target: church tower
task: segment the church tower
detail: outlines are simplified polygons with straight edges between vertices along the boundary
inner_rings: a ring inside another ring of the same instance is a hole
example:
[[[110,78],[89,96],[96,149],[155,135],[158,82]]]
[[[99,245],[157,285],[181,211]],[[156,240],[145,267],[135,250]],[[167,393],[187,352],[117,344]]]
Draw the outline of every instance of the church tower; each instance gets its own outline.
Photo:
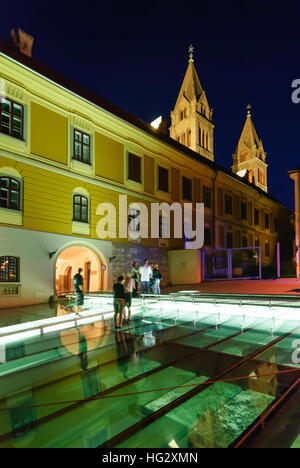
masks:
[[[170,136],[174,139],[210,160],[214,161],[213,140],[213,134],[214,126],[212,122],[212,110],[209,106],[205,92],[201,85],[196,71],[194,66],[193,53],[193,46],[189,47],[189,61],[185,76],[173,111],[171,111],[171,119]]]
[[[251,107],[249,104],[247,107],[247,116],[245,124],[235,152],[233,155],[233,162],[232,171],[237,174],[243,177],[247,176],[249,181],[266,192],[268,191],[267,182],[267,171],[266,156],[261,139],[259,139],[253,124],[250,111]]]

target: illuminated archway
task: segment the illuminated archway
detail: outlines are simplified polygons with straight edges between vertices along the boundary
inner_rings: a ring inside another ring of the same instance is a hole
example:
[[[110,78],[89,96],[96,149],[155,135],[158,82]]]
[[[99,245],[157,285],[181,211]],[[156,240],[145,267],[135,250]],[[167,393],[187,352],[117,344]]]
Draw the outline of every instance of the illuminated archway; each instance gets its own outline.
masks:
[[[89,292],[94,292],[104,290],[107,286],[106,271],[107,273],[106,265],[101,257],[93,250],[87,247],[80,245],[70,245],[59,253],[56,260],[55,279],[55,284],[56,292],[59,294],[73,291],[73,276],[77,273],[79,268],[82,268],[82,273],[84,281],[84,291]]]

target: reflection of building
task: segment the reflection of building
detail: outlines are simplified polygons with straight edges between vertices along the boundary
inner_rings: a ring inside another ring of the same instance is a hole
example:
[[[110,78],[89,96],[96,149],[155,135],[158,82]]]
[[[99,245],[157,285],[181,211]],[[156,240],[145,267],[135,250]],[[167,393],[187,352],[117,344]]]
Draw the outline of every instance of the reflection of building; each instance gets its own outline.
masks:
[[[296,236],[295,240],[296,246],[297,272],[297,278],[300,279],[300,167],[298,167],[298,168],[294,170],[289,172],[290,177],[295,183],[295,226]]]
[[[112,203],[116,209],[117,219],[119,214],[119,195],[127,194],[129,203],[142,201],[149,209],[152,202],[203,202],[205,206],[205,245],[211,248],[236,247],[261,245],[263,264],[273,263],[275,247],[278,240],[284,243],[289,230],[291,214],[284,206],[266,194],[266,174],[258,176],[253,172],[252,182],[214,163],[212,112],[194,66],[192,56],[172,115],[171,138],[164,133],[89,91],[70,81],[6,44],[0,43],[0,78],[4,84],[5,97],[1,99],[0,126],[0,291],[2,307],[25,303],[44,302],[58,289],[70,289],[74,269],[79,265],[83,268],[87,289],[104,290],[112,286],[113,277],[129,268],[133,260],[143,261],[146,257],[161,264],[164,282],[169,283],[168,251],[176,251],[180,257],[176,274],[176,283],[198,282],[200,269],[198,252],[184,252],[184,239],[160,239],[143,239],[129,240],[121,235],[117,221],[117,238],[98,237],[96,229],[100,218],[96,211],[99,203]],[[243,144],[257,144],[256,155],[251,155],[251,168],[256,171],[254,163],[264,164],[265,154],[252,126],[254,141],[243,138]],[[129,219],[136,219],[133,229],[139,225],[132,210]],[[166,213],[162,212],[161,227],[165,224]],[[71,261],[67,256],[71,253],[77,257]]]

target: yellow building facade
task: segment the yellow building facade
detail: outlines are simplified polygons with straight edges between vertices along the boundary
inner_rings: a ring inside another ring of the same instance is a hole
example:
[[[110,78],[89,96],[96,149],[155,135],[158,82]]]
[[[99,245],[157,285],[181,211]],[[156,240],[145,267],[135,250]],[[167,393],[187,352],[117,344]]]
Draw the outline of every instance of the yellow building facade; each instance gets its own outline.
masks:
[[[262,260],[265,265],[274,262],[275,248],[278,241],[285,242],[287,229],[291,224],[292,214],[287,208],[250,183],[213,162],[212,135],[208,154],[200,154],[112,104],[62,77],[30,58],[0,43],[1,112],[0,129],[0,262],[0,302],[3,307],[47,301],[56,291],[66,290],[78,264],[71,259],[81,254],[80,264],[85,272],[86,290],[106,290],[111,288],[115,276],[130,269],[133,261],[143,262],[144,258],[161,263],[164,283],[172,282],[168,267],[168,251],[183,250],[183,239],[139,239],[134,242],[119,236],[119,225],[116,238],[98,237],[97,225],[101,217],[96,211],[100,203],[112,203],[116,208],[117,220],[119,213],[119,195],[127,195],[128,203],[141,202],[150,208],[151,203],[193,202],[205,204],[205,248],[222,248],[260,245],[262,249]],[[182,282],[201,279],[199,264],[197,275],[189,276],[187,266],[182,268]],[[211,114],[206,127],[212,133]]]

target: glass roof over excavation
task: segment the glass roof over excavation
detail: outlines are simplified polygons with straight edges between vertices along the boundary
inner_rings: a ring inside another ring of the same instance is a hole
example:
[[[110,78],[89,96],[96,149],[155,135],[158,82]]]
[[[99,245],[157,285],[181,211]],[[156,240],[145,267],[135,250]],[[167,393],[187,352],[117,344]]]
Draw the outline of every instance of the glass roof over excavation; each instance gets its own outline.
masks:
[[[300,447],[299,393],[300,367],[297,350],[300,346],[300,303],[294,300],[242,299],[235,297],[206,297],[184,293],[179,295],[133,300],[132,322],[124,322],[122,329],[114,329],[112,298],[106,295],[86,297],[84,309],[77,317],[72,309],[72,299],[51,309],[47,306],[13,309],[10,319],[9,311],[1,311],[0,336],[0,447],[100,447],[191,448],[256,447]]]

